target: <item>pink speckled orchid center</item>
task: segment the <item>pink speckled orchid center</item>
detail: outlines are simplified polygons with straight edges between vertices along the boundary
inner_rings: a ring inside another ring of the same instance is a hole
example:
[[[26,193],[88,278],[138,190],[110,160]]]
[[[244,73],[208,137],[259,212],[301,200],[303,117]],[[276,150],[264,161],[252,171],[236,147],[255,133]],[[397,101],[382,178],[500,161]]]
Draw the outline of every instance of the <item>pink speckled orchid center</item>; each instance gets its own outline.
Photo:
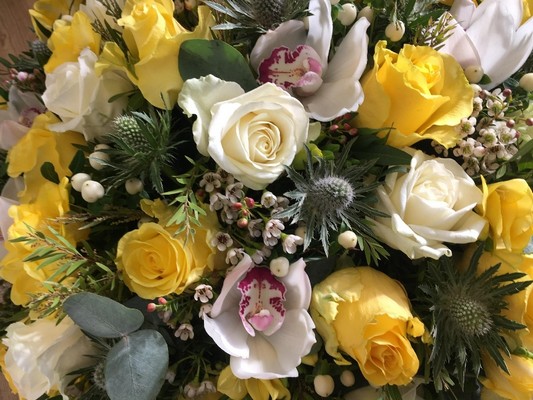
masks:
[[[322,65],[320,57],[312,47],[305,45],[300,45],[293,51],[284,46],[279,47],[273,50],[270,56],[262,61],[258,68],[258,80],[262,83],[271,82],[290,91],[299,96],[309,96],[316,92],[322,84]]]
[[[283,283],[276,279],[272,274],[268,268],[260,267],[254,267],[248,271],[244,278],[239,282],[238,287],[241,293],[241,299],[239,305],[239,314],[245,330],[254,337],[257,330],[265,335],[269,336],[276,332],[282,326],[285,316],[286,311],[284,305],[286,288]]]

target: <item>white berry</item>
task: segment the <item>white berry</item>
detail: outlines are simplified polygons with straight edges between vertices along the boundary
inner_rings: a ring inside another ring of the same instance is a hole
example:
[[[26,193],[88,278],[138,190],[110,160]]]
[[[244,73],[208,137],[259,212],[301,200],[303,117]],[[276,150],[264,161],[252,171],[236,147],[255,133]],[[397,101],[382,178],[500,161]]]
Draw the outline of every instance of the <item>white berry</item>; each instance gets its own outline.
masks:
[[[333,378],[329,375],[317,375],[314,379],[314,387],[315,391],[318,395],[322,397],[326,397],[330,396],[333,392],[334,388],[334,382]]]
[[[521,78],[519,82],[520,87],[529,92],[533,91],[533,73],[525,73]]]
[[[372,8],[368,6],[366,6],[360,10],[357,16],[357,19],[364,18],[365,18],[369,21],[372,22],[374,16],[374,12]]]
[[[356,247],[357,243],[357,235],[352,231],[345,231],[340,234],[339,235],[337,239],[338,243],[345,249],[352,249]]]
[[[337,17],[343,26],[348,26],[352,24],[356,19],[357,15],[357,9],[355,5],[351,3],[346,3],[342,5],[342,8],[339,12]]]
[[[473,84],[480,82],[484,74],[483,68],[482,67],[477,65],[472,65],[474,66],[469,66],[466,68],[464,70],[465,75],[469,82]]]
[[[283,257],[279,257],[272,260],[271,261],[269,267],[270,265],[270,270],[273,275],[277,277],[283,277],[287,275],[289,271],[289,262],[287,258]]]
[[[125,188],[127,192],[131,195],[134,195],[141,192],[144,188],[144,184],[143,183],[140,179],[136,178],[130,178],[132,179],[128,179],[125,183]]]
[[[83,199],[89,203],[93,203],[100,199],[104,196],[105,192],[104,188],[98,181],[88,180],[83,183],[81,190],[81,194]]]
[[[350,387],[354,385],[355,383],[355,377],[352,371],[348,370],[344,370],[341,374],[340,376],[340,380],[342,384],[346,387]]]
[[[96,146],[95,144],[94,151],[105,150],[112,148],[109,145],[105,144],[97,144]]]
[[[397,22],[392,22],[386,27],[385,32],[386,37],[391,41],[394,42],[401,40],[405,32],[405,24],[401,21],[395,21]]]
[[[96,170],[100,170],[102,169],[106,166],[106,162],[109,162],[110,158],[109,154],[105,153],[101,151],[95,151],[89,155],[89,162],[92,168]]]
[[[70,178],[72,188],[80,193],[83,183],[91,179],[91,175],[84,173],[78,173],[74,175]]]

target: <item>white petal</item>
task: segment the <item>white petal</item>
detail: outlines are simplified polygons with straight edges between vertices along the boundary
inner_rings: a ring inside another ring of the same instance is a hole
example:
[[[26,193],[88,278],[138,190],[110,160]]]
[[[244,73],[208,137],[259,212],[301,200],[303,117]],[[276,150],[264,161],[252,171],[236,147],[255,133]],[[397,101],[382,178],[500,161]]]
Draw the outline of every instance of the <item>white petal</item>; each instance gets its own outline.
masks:
[[[312,290],[309,278],[305,270],[306,265],[302,258],[290,265],[288,274],[284,277],[280,279],[287,289],[286,294],[285,308],[288,310],[299,309],[306,309],[309,307]]]
[[[450,10],[450,12],[464,29],[467,29],[470,25],[473,16],[476,10],[476,4],[471,0],[455,0]]]
[[[208,155],[207,149],[208,143],[208,128],[211,122],[211,109],[216,103],[234,98],[244,93],[244,90],[237,83],[224,81],[212,75],[208,75],[199,79],[189,79],[184,83],[178,98],[178,105],[184,110],[185,114],[189,117],[196,114],[197,118],[193,125],[193,136],[199,152],[203,155]]]
[[[481,66],[481,61],[476,48],[474,44],[464,29],[459,25],[455,19],[451,19],[449,23],[450,25],[454,26],[452,33],[446,40],[443,45],[439,50],[439,52],[452,55],[463,68],[466,68],[470,66]]]
[[[204,327],[207,333],[220,348],[232,356],[248,358],[250,356],[247,341],[250,336],[244,328],[238,312],[238,308],[239,304],[237,302],[232,310],[229,310],[221,314],[215,319],[213,319],[207,316],[204,316]]]
[[[329,0],[311,0],[309,4],[309,11],[312,15],[308,16],[309,28],[306,44],[312,47],[317,52],[321,59],[323,67],[327,65],[332,35],[333,33],[333,22],[331,16],[331,5]]]
[[[292,20],[281,23],[275,30],[271,30],[259,37],[250,55],[250,63],[256,71],[261,62],[270,56],[274,49],[285,46],[293,50],[299,45],[305,44],[307,35],[304,23],[301,21]]]

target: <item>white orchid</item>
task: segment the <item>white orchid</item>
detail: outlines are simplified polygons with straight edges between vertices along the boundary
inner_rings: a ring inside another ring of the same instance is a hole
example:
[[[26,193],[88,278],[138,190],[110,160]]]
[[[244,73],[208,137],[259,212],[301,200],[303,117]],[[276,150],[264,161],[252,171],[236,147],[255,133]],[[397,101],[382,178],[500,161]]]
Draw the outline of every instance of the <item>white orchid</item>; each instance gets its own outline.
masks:
[[[308,19],[308,32],[303,21],[291,20],[283,23],[277,28],[259,38],[251,54],[251,64],[259,73],[259,80],[264,83],[271,82],[286,89],[301,101],[310,117],[320,121],[327,121],[349,112],[356,111],[364,98],[359,80],[367,64],[367,55],[368,39],[366,31],[370,23],[366,18],[361,18],[349,31],[337,49],[334,56],[328,63],[333,27],[331,15],[331,4],[329,0],[310,0],[309,10],[312,15]]]
[[[311,297],[311,285],[308,277],[304,270],[305,264],[302,258],[291,265],[288,274],[283,277],[275,277],[267,267],[256,266],[247,254],[243,259],[226,277],[220,294],[213,306],[210,316],[204,316],[204,326],[206,331],[221,349],[231,355],[230,364],[233,374],[240,379],[254,378],[259,379],[270,379],[286,377],[294,377],[298,375],[296,367],[300,364],[302,356],[307,355],[316,340],[313,332],[314,324],[307,311]]]
[[[478,6],[471,0],[455,0],[450,12],[454,18],[450,23],[456,25],[451,35],[446,41],[440,51],[454,56],[464,69],[481,66],[485,74],[489,76],[491,83],[482,86],[486,89],[490,89],[501,83],[519,69],[524,63],[533,50],[533,18],[529,18],[525,23],[521,24],[523,12],[522,0],[485,0]]]

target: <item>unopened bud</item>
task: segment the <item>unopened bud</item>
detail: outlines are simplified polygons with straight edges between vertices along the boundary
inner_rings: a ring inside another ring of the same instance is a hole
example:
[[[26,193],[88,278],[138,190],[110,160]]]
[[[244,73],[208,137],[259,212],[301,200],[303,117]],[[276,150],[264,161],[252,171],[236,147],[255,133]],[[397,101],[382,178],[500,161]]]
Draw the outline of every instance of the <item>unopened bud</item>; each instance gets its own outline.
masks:
[[[147,306],[147,312],[151,313],[155,311],[157,307],[157,305],[156,304],[152,302],[153,303],[148,303]]]

